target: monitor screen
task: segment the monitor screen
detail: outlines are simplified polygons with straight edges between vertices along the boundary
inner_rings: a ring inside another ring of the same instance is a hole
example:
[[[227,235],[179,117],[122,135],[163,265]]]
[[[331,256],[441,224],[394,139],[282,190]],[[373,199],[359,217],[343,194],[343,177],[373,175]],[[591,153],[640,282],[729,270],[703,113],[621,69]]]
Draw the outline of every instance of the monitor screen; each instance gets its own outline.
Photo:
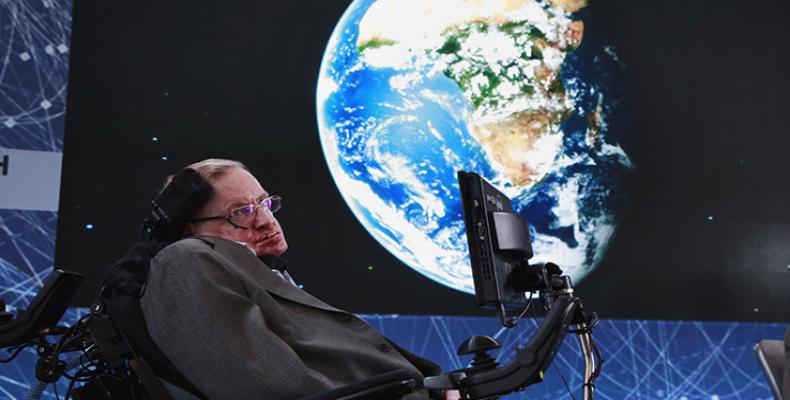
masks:
[[[467,237],[476,296],[479,305],[497,307],[501,305],[508,307],[523,305],[529,301],[524,292],[517,291],[512,284],[511,275],[515,268],[528,265],[528,259],[532,257],[532,250],[527,221],[513,212],[511,200],[474,172],[458,171],[458,178],[463,206]]]

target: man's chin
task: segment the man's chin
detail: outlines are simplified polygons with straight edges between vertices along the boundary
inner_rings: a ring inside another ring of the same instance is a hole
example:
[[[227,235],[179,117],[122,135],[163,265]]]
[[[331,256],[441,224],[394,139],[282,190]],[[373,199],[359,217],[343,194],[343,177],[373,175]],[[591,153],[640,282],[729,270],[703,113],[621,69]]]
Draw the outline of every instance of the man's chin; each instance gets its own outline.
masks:
[[[277,242],[279,243],[271,244],[260,244],[256,246],[256,254],[259,256],[269,255],[270,256],[280,256],[285,253],[288,247],[284,239]]]

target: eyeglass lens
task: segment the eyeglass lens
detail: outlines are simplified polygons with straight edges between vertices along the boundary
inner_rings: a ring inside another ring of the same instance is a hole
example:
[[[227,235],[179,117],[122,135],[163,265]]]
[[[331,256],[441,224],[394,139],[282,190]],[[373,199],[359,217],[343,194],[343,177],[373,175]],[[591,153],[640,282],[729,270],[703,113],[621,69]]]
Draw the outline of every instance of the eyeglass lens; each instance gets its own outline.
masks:
[[[264,199],[257,205],[249,204],[235,210],[230,214],[230,218],[234,223],[245,224],[249,224],[254,218],[257,212],[258,208],[264,208],[269,209],[269,211],[273,213],[279,210],[282,205],[281,197],[277,196],[272,196]]]

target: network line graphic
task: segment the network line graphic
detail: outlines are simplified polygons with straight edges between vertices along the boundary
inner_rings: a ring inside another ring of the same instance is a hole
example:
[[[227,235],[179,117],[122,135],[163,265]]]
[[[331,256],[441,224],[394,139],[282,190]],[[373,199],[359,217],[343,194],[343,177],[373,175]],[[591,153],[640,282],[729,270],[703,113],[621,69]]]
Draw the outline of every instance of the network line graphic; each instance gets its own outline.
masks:
[[[71,27],[71,1],[55,0],[0,0],[0,149],[62,152]],[[8,309],[13,312],[18,308],[24,308],[38,291],[53,268],[53,262],[57,216],[57,212],[0,209],[0,295],[6,302]],[[23,398],[33,381],[36,356],[30,351],[22,354],[12,363],[0,365],[0,398]],[[80,310],[69,310],[62,322],[74,321]],[[53,399],[53,391],[48,391],[45,396]]]
[[[764,337],[781,337],[784,327],[753,324],[681,322],[673,321],[608,321],[598,332],[603,349],[609,356],[608,372],[599,384],[600,391],[609,398],[647,399],[656,398],[679,399],[751,399],[770,398],[765,379],[756,366],[752,345]]]
[[[2,62],[0,69],[0,147],[29,150],[62,151],[63,143],[63,123],[65,111],[67,77],[70,45],[71,17],[71,2],[60,0],[5,0],[0,3],[0,55]]]
[[[603,321],[594,334],[606,360],[597,384],[599,399],[755,400],[771,398],[750,346],[762,338],[781,338],[785,327],[777,324],[638,321]],[[8,149],[63,152],[71,25],[71,2],[63,0],[0,0],[0,150]],[[469,336],[485,334],[496,337],[503,345],[495,354],[503,364],[511,359],[517,347],[525,345],[539,320],[525,319],[515,329],[503,330],[495,317],[473,317],[366,315],[365,320],[403,347],[436,361],[447,371],[464,367],[471,360],[456,355],[457,346]],[[14,210],[0,210],[0,294],[11,311],[27,306],[53,268],[57,220],[57,212]],[[580,398],[582,363],[574,336],[568,335],[543,383],[504,398],[511,399],[561,399]],[[0,398],[23,399],[34,379],[36,355],[29,351],[9,364],[0,364]],[[68,324],[76,320],[82,310],[70,310],[61,322]],[[56,398],[51,388],[45,394],[45,398]],[[58,385],[61,397],[66,385]]]
[[[638,320],[618,321],[604,320],[595,331],[594,336],[603,353],[604,361],[603,370],[596,383],[596,398],[612,400],[629,399],[723,400],[728,399],[771,399],[765,379],[757,367],[752,345],[763,338],[782,338],[785,326],[780,324],[728,323],[707,323],[680,321],[644,321]],[[457,357],[456,350],[462,341],[473,335],[486,334],[497,339],[503,346],[492,353],[502,365],[511,361],[517,347],[524,347],[540,321],[535,319],[522,320],[514,329],[503,329],[496,318],[480,317],[465,317],[370,315],[364,317],[373,326],[402,346],[437,362],[446,370],[464,367],[472,360],[470,356]],[[546,380],[521,392],[502,397],[506,399],[581,399],[581,382],[584,365],[575,335],[567,335],[553,364],[546,373]]]

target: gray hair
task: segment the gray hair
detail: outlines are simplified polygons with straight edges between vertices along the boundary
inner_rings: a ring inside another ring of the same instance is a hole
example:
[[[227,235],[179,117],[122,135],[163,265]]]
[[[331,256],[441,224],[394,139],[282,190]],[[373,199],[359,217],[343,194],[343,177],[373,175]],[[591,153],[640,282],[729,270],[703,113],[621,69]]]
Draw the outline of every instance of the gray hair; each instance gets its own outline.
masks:
[[[186,167],[195,170],[205,180],[210,181],[222,175],[227,171],[234,168],[237,168],[249,171],[247,167],[239,161],[215,158],[212,158],[194,163]]]
[[[185,168],[193,169],[206,181],[210,182],[226,173],[229,169],[239,168],[249,172],[249,169],[241,162],[233,160],[214,158],[210,158],[191,164]],[[169,185],[175,175],[170,175],[165,180],[162,190]]]

